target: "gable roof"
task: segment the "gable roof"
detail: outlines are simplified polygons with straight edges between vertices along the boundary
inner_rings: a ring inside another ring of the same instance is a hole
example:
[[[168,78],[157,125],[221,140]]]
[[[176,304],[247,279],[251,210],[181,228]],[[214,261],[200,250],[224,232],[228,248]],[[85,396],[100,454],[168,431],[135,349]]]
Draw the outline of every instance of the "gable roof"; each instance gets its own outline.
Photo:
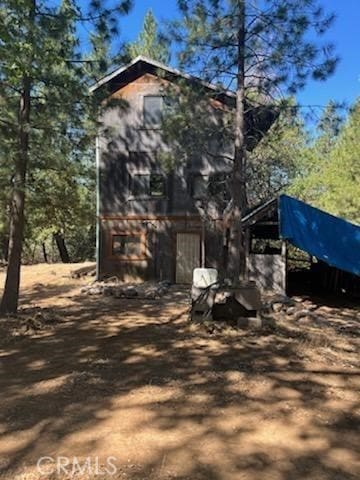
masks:
[[[267,201],[251,209],[242,219],[242,223],[244,227],[248,227],[255,224],[257,222],[267,214],[271,211],[277,209],[278,201],[278,197],[270,199]]]
[[[179,70],[144,56],[140,55],[126,65],[118,68],[105,76],[93,85],[90,88],[90,92],[94,92],[103,86],[107,84],[110,86],[110,91],[115,87],[116,89],[121,88],[122,84],[126,84],[145,73],[152,73],[156,75],[159,70],[163,72],[170,80],[179,77],[202,86],[210,90],[219,95],[233,99],[237,98],[234,92],[227,90],[220,89],[219,86],[212,84],[192,75],[182,72]]]
[[[162,63],[140,55],[126,65],[118,68],[105,76],[89,88],[91,94],[101,88],[107,86],[109,95],[147,73],[157,76],[161,73],[162,77],[173,82],[177,79],[181,78],[196,86],[201,86],[214,94],[214,98],[224,104],[232,108],[236,106],[236,96],[234,92],[224,89],[217,85],[212,84],[192,75],[183,72]],[[248,106],[246,114],[247,136],[247,148],[249,151],[253,150],[275,121],[279,114],[278,110],[271,104],[263,106]]]

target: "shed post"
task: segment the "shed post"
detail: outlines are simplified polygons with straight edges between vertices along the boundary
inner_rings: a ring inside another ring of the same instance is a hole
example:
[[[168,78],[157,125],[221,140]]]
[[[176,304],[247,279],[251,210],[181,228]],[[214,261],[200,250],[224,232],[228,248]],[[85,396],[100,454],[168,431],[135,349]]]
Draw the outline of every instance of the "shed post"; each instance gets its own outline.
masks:
[[[287,292],[287,273],[288,255],[287,242],[284,240],[283,239],[281,246],[281,255],[284,266],[284,281],[283,279],[284,294],[288,293]]]

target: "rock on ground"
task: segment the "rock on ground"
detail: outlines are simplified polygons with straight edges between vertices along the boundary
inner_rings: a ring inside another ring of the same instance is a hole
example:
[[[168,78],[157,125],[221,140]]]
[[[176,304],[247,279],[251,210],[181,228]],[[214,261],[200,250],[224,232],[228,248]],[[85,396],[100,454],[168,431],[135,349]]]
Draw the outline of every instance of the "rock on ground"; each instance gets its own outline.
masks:
[[[170,287],[170,282],[164,281],[156,283],[157,282],[145,282],[141,284],[121,284],[115,276],[112,280],[108,279],[101,282],[95,282],[82,288],[81,289],[81,293],[85,295],[101,295],[112,296],[116,298],[126,298],[130,299],[134,298],[145,299],[152,299],[152,300],[160,298],[166,294]]]

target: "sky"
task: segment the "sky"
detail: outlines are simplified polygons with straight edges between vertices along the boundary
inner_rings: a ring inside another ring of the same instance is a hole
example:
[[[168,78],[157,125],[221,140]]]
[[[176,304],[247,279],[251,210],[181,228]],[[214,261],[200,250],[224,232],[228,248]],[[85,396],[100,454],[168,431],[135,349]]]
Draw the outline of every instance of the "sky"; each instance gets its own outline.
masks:
[[[324,105],[330,100],[335,100],[339,102],[353,103],[356,98],[360,96],[360,0],[322,0],[322,5],[329,11],[334,12],[337,18],[330,31],[326,34],[326,39],[335,44],[337,53],[340,57],[340,62],[334,75],[324,82],[310,81],[304,90],[297,95],[299,103],[303,105]],[[158,21],[171,19],[177,16],[176,0],[134,0],[134,6],[130,14],[121,20],[121,40],[134,40],[141,29],[144,15],[148,9],[152,9]]]

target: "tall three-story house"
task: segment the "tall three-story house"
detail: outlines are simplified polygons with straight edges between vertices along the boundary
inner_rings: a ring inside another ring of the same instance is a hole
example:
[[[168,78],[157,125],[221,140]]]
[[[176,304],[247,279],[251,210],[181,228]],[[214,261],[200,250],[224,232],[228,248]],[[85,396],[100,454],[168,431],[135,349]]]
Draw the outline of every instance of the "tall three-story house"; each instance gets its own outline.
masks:
[[[185,165],[179,164],[170,172],[165,169],[160,159],[160,153],[169,150],[162,137],[161,125],[162,113],[167,104],[166,90],[169,84],[175,84],[180,79],[194,87],[199,85],[213,94],[214,102],[227,108],[234,108],[236,98],[233,94],[162,64],[143,57],[137,57],[134,61],[106,76],[91,88],[92,92],[105,87],[111,98],[123,100],[127,107],[115,106],[106,110],[101,119],[102,128],[97,139],[97,167],[98,177],[97,258],[98,276],[115,275],[126,281],[143,279],[166,280],[178,283],[191,283],[193,269],[200,266],[213,267],[222,272],[226,265],[227,235],[221,212],[217,212],[210,217],[204,219],[204,201],[208,206],[212,196],[211,189],[217,188],[216,183],[231,172],[231,162],[223,156],[198,155]],[[247,119],[254,131],[254,138],[260,139],[256,132],[264,133],[274,121],[274,115],[263,115],[255,110]]]

